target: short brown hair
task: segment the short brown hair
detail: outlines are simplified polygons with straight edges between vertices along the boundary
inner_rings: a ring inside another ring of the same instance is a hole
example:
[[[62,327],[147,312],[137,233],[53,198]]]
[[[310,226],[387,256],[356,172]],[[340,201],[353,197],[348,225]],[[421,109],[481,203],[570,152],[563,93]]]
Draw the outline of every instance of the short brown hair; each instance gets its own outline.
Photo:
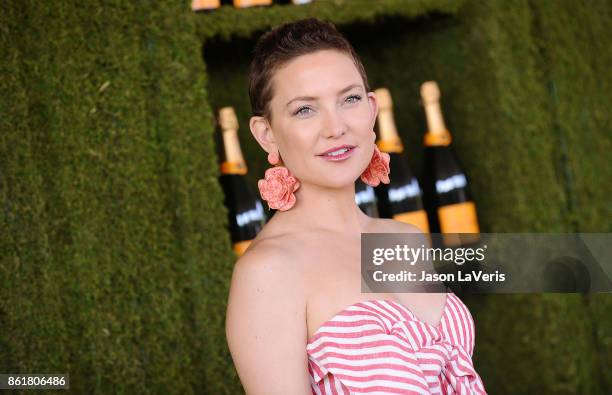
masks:
[[[299,56],[327,49],[334,49],[351,56],[356,67],[362,78],[366,92],[370,90],[364,68],[359,57],[350,43],[336,28],[332,23],[314,18],[308,18],[294,22],[283,24],[263,34],[257,42],[253,53],[253,57],[248,70],[249,95],[253,115],[264,117],[271,121],[270,102],[274,94],[273,87],[271,81],[276,70],[289,61]]]

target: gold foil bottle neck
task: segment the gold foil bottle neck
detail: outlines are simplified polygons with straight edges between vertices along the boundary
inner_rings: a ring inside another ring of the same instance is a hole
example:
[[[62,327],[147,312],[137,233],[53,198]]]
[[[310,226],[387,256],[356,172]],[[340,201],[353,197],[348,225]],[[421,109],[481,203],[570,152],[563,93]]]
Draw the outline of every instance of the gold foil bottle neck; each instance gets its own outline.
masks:
[[[248,170],[242,153],[238,137],[238,122],[235,110],[231,107],[223,107],[218,112],[218,120],[223,139],[225,157],[225,161],[220,166],[220,172],[223,174],[238,174],[242,175],[246,174]]]
[[[428,130],[424,137],[424,144],[427,146],[445,146],[451,144],[451,136],[445,125],[440,104],[440,90],[437,83],[434,81],[426,81],[421,86],[420,92],[426,115]]]
[[[394,119],[393,110],[393,102],[389,90],[385,87],[374,90],[379,109],[377,121],[378,125],[378,132],[379,138],[376,144],[381,151],[389,153],[399,153],[403,152],[404,148],[398,134]]]

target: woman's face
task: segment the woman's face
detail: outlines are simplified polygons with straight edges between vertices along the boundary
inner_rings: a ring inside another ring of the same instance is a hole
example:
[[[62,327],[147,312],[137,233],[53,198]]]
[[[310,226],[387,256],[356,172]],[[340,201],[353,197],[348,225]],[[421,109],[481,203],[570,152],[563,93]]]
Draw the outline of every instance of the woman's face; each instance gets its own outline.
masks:
[[[323,50],[298,57],[286,64],[275,73],[273,78],[274,96],[270,104],[272,116],[271,133],[284,163],[299,180],[329,187],[338,187],[353,183],[368,165],[373,154],[376,135],[373,130],[378,110],[374,94],[366,92],[360,75],[350,56],[335,50]],[[348,152],[336,158],[323,155],[327,151],[341,146],[352,147]]]

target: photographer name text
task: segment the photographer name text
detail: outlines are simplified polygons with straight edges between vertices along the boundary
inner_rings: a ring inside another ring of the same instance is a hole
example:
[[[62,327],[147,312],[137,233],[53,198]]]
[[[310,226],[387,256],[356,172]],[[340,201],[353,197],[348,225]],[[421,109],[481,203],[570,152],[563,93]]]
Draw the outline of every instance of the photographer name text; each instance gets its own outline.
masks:
[[[379,282],[440,282],[456,282],[454,281],[463,282],[479,281],[492,282],[501,282],[505,281],[505,274],[496,270],[495,273],[486,273],[481,270],[472,270],[474,271],[464,273],[460,271],[456,273],[432,273],[428,271],[414,272],[404,270],[397,273],[386,273],[382,271],[377,271],[373,272],[373,280]]]

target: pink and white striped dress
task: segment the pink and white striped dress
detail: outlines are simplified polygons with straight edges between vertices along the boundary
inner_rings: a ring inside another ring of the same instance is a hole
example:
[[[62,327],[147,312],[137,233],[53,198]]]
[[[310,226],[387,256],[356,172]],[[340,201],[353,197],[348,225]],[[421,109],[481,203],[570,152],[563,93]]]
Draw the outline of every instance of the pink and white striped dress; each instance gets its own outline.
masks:
[[[313,335],[307,346],[312,394],[475,394],[486,394],[482,380],[475,370],[471,359],[475,341],[475,334],[473,318],[464,303],[453,292],[448,292],[441,321],[435,326],[421,321],[408,309],[401,304],[391,300],[370,300],[356,303],[347,307],[323,324]]]

